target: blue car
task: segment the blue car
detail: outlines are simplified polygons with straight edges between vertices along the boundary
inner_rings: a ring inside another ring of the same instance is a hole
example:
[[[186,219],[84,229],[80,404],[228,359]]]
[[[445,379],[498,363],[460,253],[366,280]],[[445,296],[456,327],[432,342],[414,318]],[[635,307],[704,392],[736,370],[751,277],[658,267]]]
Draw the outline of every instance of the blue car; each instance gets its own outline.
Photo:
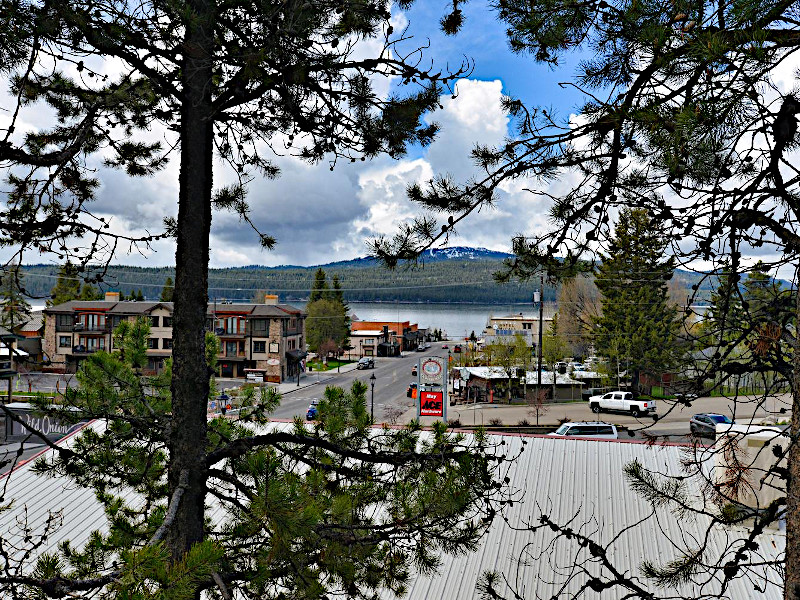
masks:
[[[307,420],[313,420],[317,418],[318,412],[318,406],[317,408],[318,400],[314,400],[309,406],[307,410],[306,417]]]

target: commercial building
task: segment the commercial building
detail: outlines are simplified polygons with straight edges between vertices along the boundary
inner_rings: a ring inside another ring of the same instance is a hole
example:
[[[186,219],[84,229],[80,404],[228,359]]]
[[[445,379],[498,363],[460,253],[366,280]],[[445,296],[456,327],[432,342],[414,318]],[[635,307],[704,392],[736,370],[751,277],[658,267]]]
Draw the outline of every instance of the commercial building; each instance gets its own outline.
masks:
[[[291,305],[278,304],[277,297],[268,295],[263,304],[208,303],[206,329],[218,335],[221,345],[217,374],[221,377],[245,377],[249,375],[265,381],[278,383],[296,377],[305,357],[305,313]],[[109,292],[104,301],[71,301],[45,309],[44,353],[50,360],[48,371],[75,373],[80,362],[97,350],[114,350],[113,331],[122,321],[133,321],[143,316],[150,320],[150,334],[148,340],[148,370],[155,373],[162,369],[164,360],[172,356],[172,330],[173,304],[169,302],[120,301],[118,293]]]
[[[523,336],[529,346],[534,347],[538,342],[539,329],[540,325],[538,312],[535,316],[527,316],[522,313],[518,313],[498,317],[490,316],[483,334],[486,344],[509,342],[514,336],[519,335]],[[544,333],[546,331],[554,317],[546,315],[543,320]]]
[[[401,322],[381,321],[355,321],[351,323],[350,337],[354,352],[358,352],[359,356],[394,356],[401,352],[415,350],[423,338],[417,324],[413,324],[408,321]]]

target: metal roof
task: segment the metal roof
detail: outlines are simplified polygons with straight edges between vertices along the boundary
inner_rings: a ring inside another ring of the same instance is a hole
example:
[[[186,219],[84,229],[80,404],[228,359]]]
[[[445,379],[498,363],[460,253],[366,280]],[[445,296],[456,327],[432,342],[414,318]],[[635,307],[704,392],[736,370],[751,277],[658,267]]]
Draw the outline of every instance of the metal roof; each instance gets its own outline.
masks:
[[[682,463],[688,448],[675,445],[657,446],[631,442],[577,440],[539,436],[491,435],[491,441],[502,444],[507,456],[519,456],[508,467],[509,486],[518,491],[516,502],[504,509],[504,518],[497,517],[475,551],[456,557],[442,555],[440,567],[434,575],[411,577],[407,597],[412,600],[459,600],[479,597],[475,585],[486,570],[498,571],[516,585],[524,598],[571,598],[588,578],[584,571],[595,574],[599,567],[574,539],[558,538],[547,528],[532,534],[524,525],[538,523],[542,512],[557,523],[568,524],[606,546],[609,556],[616,566],[658,595],[667,595],[678,590],[659,589],[639,575],[642,562],[647,559],[660,564],[680,556],[680,544],[693,547],[711,525],[711,517],[699,515],[680,523],[668,508],[655,508],[632,491],[623,476],[623,466],[638,459],[647,469],[666,474],[683,474]],[[32,535],[41,534],[48,516],[60,512],[56,526],[37,553],[52,551],[66,538],[81,548],[92,531],[105,528],[106,518],[92,491],[80,487],[65,478],[51,478],[35,474],[28,464],[11,473],[6,490],[6,500],[15,499],[10,508],[0,513],[0,534],[9,549],[15,543],[22,544],[26,532],[19,524],[26,521]],[[708,538],[707,559],[738,550],[735,544],[747,535],[743,530],[716,525]],[[773,529],[758,536],[759,550],[753,553],[753,560],[773,561],[784,553],[785,533]],[[763,587],[764,577],[752,580],[742,576],[732,581],[722,597],[736,600],[754,597],[754,581]],[[780,574],[768,569],[769,582],[758,597],[767,600],[782,600]],[[211,500],[208,516],[212,523],[222,523],[228,514]],[[613,588],[585,598],[613,599],[623,597],[625,590]],[[696,481],[688,479],[690,501],[699,502],[702,494]],[[720,591],[721,571],[703,588],[704,592]],[[699,595],[700,588],[685,584],[680,591],[690,597]],[[271,423],[274,428],[292,427],[292,423]],[[565,580],[569,574],[577,575],[570,583]]]

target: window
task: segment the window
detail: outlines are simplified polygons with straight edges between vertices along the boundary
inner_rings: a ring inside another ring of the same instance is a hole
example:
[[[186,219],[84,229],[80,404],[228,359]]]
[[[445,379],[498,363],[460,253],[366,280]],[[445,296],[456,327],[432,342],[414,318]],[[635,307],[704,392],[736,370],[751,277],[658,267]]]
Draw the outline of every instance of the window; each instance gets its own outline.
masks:
[[[75,323],[75,319],[73,315],[69,314],[58,314],[56,322],[58,326],[64,326],[71,327]]]
[[[163,338],[162,341],[162,348],[165,349],[172,349],[172,339],[170,338]]]
[[[113,329],[116,329],[124,319],[124,317],[117,315],[111,317],[111,324]]]
[[[163,318],[162,316],[162,326],[166,328],[172,327],[172,317],[168,316],[164,316]]]
[[[152,338],[148,338],[148,349],[158,349],[158,338],[154,338],[150,337]]]
[[[159,316],[151,316],[149,317],[150,321],[150,326],[153,327],[159,327]]]
[[[59,347],[63,348],[67,348],[71,346],[71,336],[59,336]]]
[[[234,341],[235,342],[230,341],[225,343],[225,356],[237,356],[238,343]]]
[[[266,353],[266,341],[254,341],[253,344],[253,353]]]
[[[251,327],[251,331],[254,333],[266,333],[269,328],[269,319],[255,319],[250,321]]]
[[[79,345],[85,348],[90,351],[101,350],[105,348],[105,338],[101,337],[81,337]]]

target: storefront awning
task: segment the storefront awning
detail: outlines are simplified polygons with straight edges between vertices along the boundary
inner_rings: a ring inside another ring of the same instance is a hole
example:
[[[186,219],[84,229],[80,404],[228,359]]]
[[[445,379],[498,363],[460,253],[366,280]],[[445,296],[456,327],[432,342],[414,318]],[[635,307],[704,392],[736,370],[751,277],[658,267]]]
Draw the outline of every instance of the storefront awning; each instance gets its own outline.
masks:
[[[294,361],[299,361],[303,359],[307,356],[308,352],[301,350],[290,350],[286,352],[286,356],[290,359]]]

